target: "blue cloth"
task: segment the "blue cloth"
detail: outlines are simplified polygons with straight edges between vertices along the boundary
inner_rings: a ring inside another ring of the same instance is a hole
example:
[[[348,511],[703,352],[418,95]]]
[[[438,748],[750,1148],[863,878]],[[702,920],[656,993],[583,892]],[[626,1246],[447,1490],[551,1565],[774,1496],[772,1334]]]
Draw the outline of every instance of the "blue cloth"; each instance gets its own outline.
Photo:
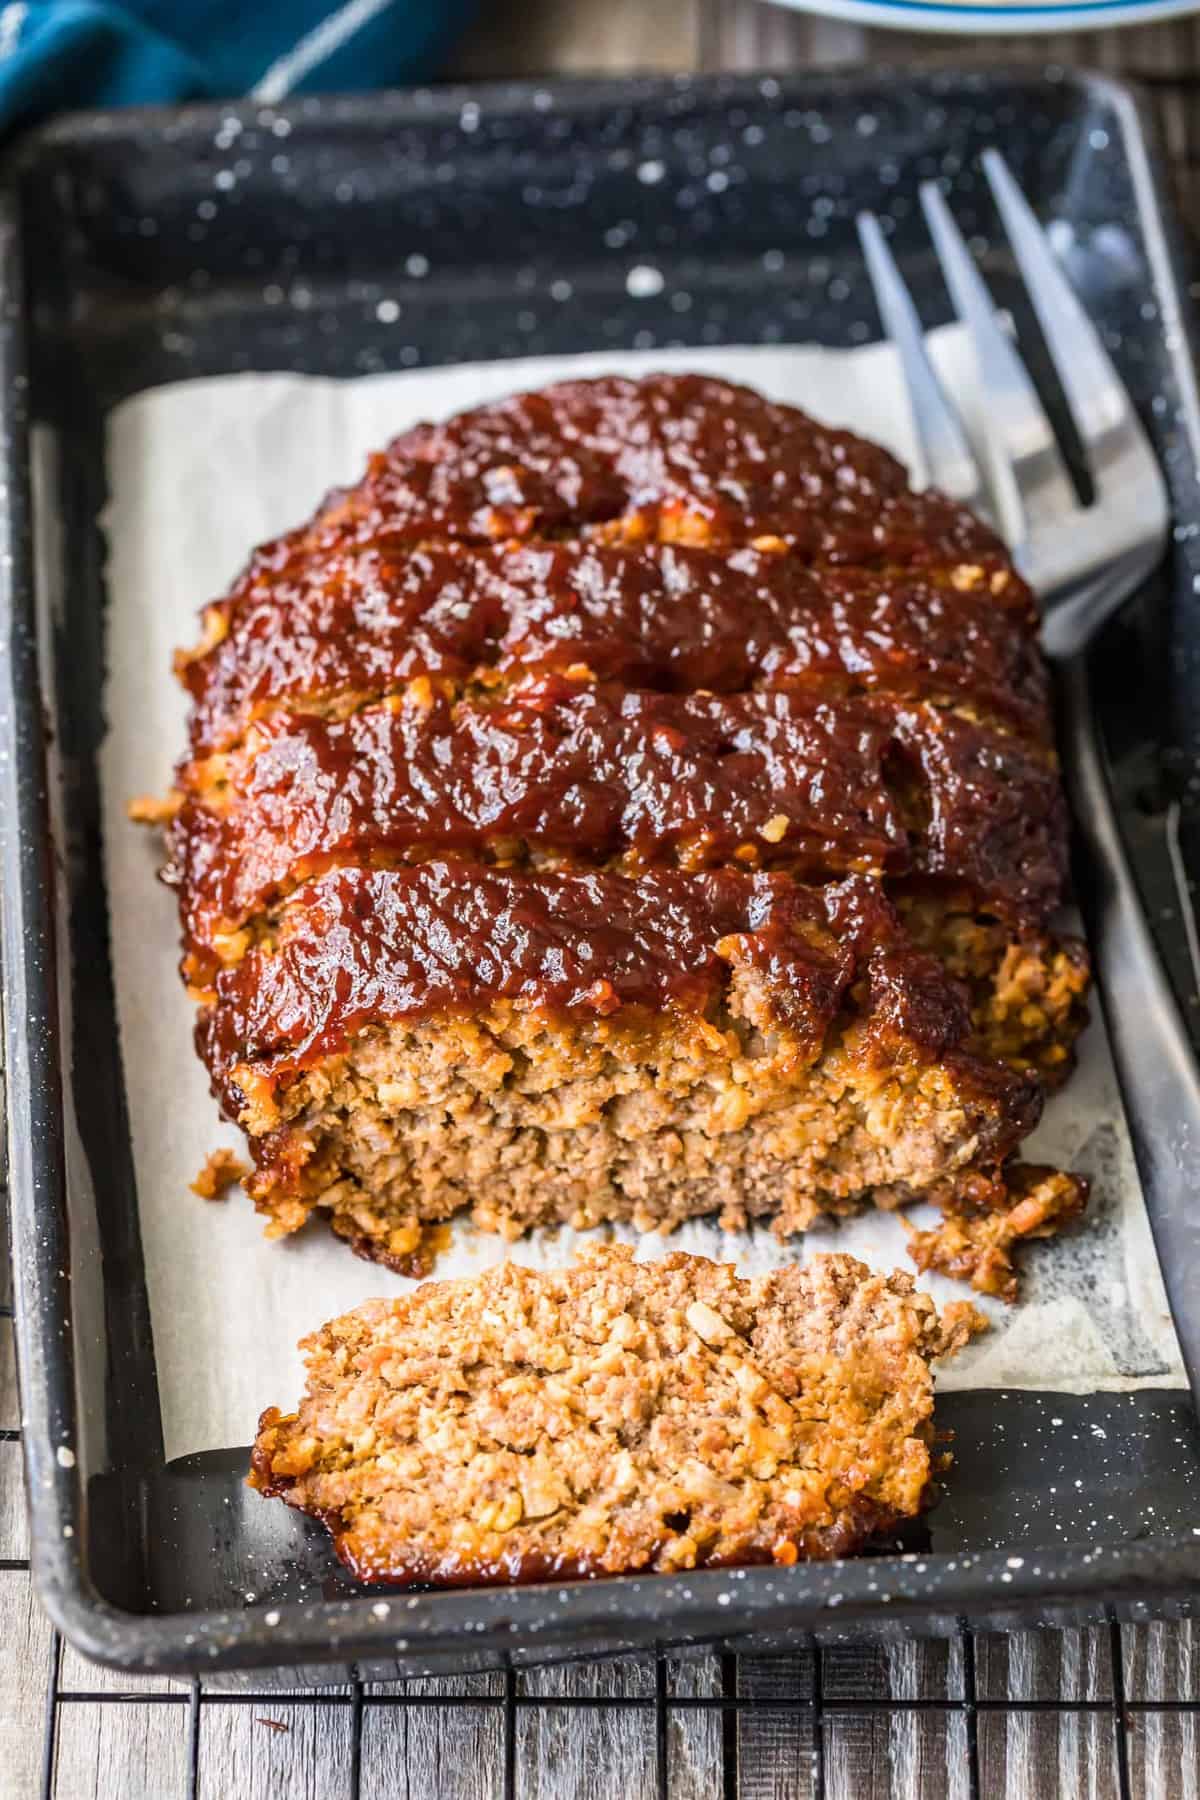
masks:
[[[252,95],[270,103],[291,93],[364,90],[435,76],[447,47],[474,10],[473,0],[120,0],[11,0],[0,7],[0,132],[3,136],[60,110]]]

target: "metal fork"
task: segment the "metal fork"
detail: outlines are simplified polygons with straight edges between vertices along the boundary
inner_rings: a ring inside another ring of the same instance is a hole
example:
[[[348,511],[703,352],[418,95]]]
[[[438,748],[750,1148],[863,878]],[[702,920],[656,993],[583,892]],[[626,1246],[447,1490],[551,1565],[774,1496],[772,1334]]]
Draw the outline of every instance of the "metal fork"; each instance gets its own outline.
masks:
[[[991,519],[1040,601],[1044,647],[1059,662],[1060,732],[1064,774],[1084,855],[1079,888],[1108,1028],[1163,1272],[1196,1401],[1200,1406],[1200,1315],[1188,1277],[1200,1258],[1200,1212],[1195,1199],[1195,1163],[1200,1150],[1200,1070],[1149,929],[1118,825],[1093,715],[1085,647],[1104,620],[1148,579],[1163,556],[1170,520],[1166,484],[1126,390],[1032,211],[998,152],[984,154],[984,168],[1082,444],[1096,495],[1090,506],[1080,504],[1049,419],[1009,333],[1003,325],[939,187],[929,182],[920,189],[924,213],[957,314],[969,333],[984,400],[985,425],[973,445],[928,356],[917,312],[874,215],[860,216],[860,235],[880,313],[903,366],[920,458],[916,481],[935,484]],[[1178,856],[1171,858],[1200,993],[1200,945],[1195,904]]]
[[[982,162],[1082,444],[1094,488],[1094,502],[1083,507],[1070,479],[1054,430],[1013,341],[998,319],[992,301],[939,186],[929,181],[919,190],[924,213],[956,312],[968,331],[988,421],[983,441],[973,445],[929,358],[915,307],[874,214],[860,215],[859,231],[879,311],[902,362],[922,464],[916,476],[967,503],[994,523],[1040,601],[1045,649],[1058,658],[1080,651],[1106,617],[1142,584],[1163,555],[1169,524],[1167,492],[1161,471],[1128,394],[1036,218],[999,153],[989,149]]]

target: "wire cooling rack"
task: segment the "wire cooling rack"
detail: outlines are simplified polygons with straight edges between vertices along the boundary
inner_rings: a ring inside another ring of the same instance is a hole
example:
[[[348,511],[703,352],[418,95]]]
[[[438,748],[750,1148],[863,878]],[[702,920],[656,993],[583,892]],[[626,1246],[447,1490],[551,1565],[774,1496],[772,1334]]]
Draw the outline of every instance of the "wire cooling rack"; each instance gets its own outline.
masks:
[[[188,1796],[241,1793],[206,1770],[206,1725],[213,1711],[239,1709],[260,1735],[294,1729],[284,1716],[312,1709],[336,1735],[341,1777],[336,1790],[355,1800],[380,1790],[371,1767],[390,1734],[404,1733],[400,1713],[487,1714],[494,1723],[469,1790],[508,1799],[528,1792],[577,1792],[575,1783],[546,1788],[543,1745],[540,1782],[530,1781],[528,1716],[554,1713],[558,1759],[570,1754],[562,1743],[588,1714],[576,1760],[584,1763],[596,1712],[607,1713],[611,1733],[626,1730],[649,1752],[635,1759],[642,1778],[636,1787],[607,1785],[605,1768],[590,1762],[587,1792],[594,1796],[711,1794],[729,1800],[764,1794],[862,1794],[865,1769],[879,1764],[878,1724],[886,1725],[885,1754],[910,1730],[912,1751],[905,1759],[916,1785],[884,1785],[883,1792],[991,1796],[1006,1792],[995,1750],[986,1743],[994,1724],[1018,1717],[1093,1725],[1043,1749],[1047,1775],[1057,1766],[1060,1783],[1016,1790],[1038,1796],[1060,1792],[1164,1796],[1184,1789],[1152,1782],[1137,1740],[1142,1715],[1196,1716],[1200,1701],[1133,1699],[1124,1689],[1122,1631],[1112,1622],[1104,1630],[1112,1678],[1107,1698],[992,1698],[979,1692],[974,1636],[964,1628],[948,1655],[963,1677],[959,1696],[829,1692],[829,1663],[833,1659],[840,1687],[871,1676],[871,1650],[824,1652],[817,1648],[766,1658],[725,1655],[711,1658],[717,1692],[680,1692],[674,1684],[680,1662],[641,1659],[637,1672],[648,1674],[652,1692],[572,1692],[572,1677],[588,1678],[587,1664],[551,1671],[552,1685],[530,1692],[531,1672],[499,1672],[485,1693],[427,1682],[368,1688],[362,1681],[336,1691],[209,1692],[200,1682],[169,1689],[114,1690],[63,1685],[61,1644],[52,1638],[46,1684],[41,1793],[49,1800],[65,1791],[56,1781],[58,1738],[71,1708],[175,1707],[186,1714],[187,1751],[170,1792]],[[712,1727],[681,1751],[681,1720],[710,1720]],[[1063,1785],[1069,1766],[1078,1774],[1078,1789]],[[447,1790],[419,1786],[410,1764],[411,1792]],[[1189,1759],[1181,1741],[1180,1774]],[[334,1788],[311,1788],[325,1800]]]

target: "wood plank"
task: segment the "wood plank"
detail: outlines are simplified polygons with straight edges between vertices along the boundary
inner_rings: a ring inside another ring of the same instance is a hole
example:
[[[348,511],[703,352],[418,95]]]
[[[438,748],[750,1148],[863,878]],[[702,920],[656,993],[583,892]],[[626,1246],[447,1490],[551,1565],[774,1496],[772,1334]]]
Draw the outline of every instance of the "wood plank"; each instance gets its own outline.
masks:
[[[158,1800],[185,1794],[190,1757],[188,1707],[189,1684],[156,1676],[133,1675],[90,1663],[64,1643],[61,1653],[58,1681],[60,1694],[104,1695],[107,1699],[60,1700],[57,1721],[53,1792],[57,1800],[75,1800],[76,1796],[95,1795],[97,1800],[116,1793],[131,1800]],[[170,1702],[140,1697],[173,1694]]]
[[[967,1800],[970,1792],[966,1716],[955,1711],[900,1711],[888,1714],[831,1714],[825,1722],[826,1790],[831,1800],[903,1800],[918,1796],[950,1800]],[[990,1797],[993,1790],[985,1785],[984,1794]]]
[[[668,1705],[667,1783],[670,1800],[723,1800],[723,1723],[720,1711],[678,1708]],[[719,1696],[722,1690],[719,1658],[707,1653],[698,1657],[675,1657],[666,1659],[665,1684],[669,1699],[675,1696],[705,1698]]]
[[[168,1800],[168,1796],[185,1796],[190,1760],[189,1683],[111,1669],[89,1662],[64,1642],[61,1652],[58,1683],[60,1694],[110,1696],[104,1699],[59,1700],[53,1795],[59,1800],[94,1794],[97,1800],[119,1794],[126,1800]]]
[[[1132,1710],[1127,1716],[1131,1792],[1146,1799],[1197,1800],[1200,1795],[1200,1736],[1196,1714]],[[1128,1700],[1145,1703],[1200,1702],[1200,1625],[1190,1620],[1122,1627],[1123,1689]]]
[[[62,1647],[58,1684],[60,1692],[105,1695],[131,1695],[171,1693],[180,1696],[188,1696],[191,1683],[161,1676],[137,1674],[101,1666],[86,1659],[65,1642]]]
[[[798,13],[775,6],[750,4],[745,0],[708,0],[701,38],[703,67],[716,70],[793,70],[863,61],[866,33],[857,25],[812,14]]]
[[[1131,1716],[1129,1733],[1129,1761],[1130,1793],[1134,1800],[1196,1800],[1200,1790],[1200,1734],[1195,1713],[1143,1713]]]
[[[13,1330],[12,1320],[0,1317],[0,1429],[17,1429],[20,1423]]]
[[[737,1694],[756,1702],[754,1709],[737,1713],[738,1800],[806,1800],[815,1792],[815,1746],[812,1715],[806,1710],[771,1710],[771,1700],[810,1700],[814,1690],[814,1661],[812,1652],[804,1648],[788,1655],[738,1658]]]
[[[1200,1624],[1187,1620],[1176,1623],[1159,1622],[1122,1628],[1122,1653],[1124,1688],[1127,1699],[1138,1701],[1200,1701]]]
[[[363,1715],[361,1800],[469,1800],[494,1800],[504,1792],[504,1727],[502,1707],[468,1703],[504,1691],[501,1678],[485,1675],[368,1686],[367,1695],[405,1692],[409,1696],[457,1695],[467,1703],[456,1706],[367,1706]]]
[[[167,1800],[186,1795],[189,1760],[188,1714],[185,1705],[114,1702],[110,1704],[67,1704],[59,1708],[52,1795],[58,1800]],[[226,1788],[222,1800],[240,1790]]]
[[[710,1649],[697,1649],[666,1656],[666,1679],[668,1696],[684,1694],[717,1698],[722,1692],[721,1657]]]
[[[34,1597],[25,1571],[0,1570],[0,1792],[19,1800],[37,1793],[40,1780],[44,1710],[51,1640],[50,1627]]]
[[[28,1556],[28,1525],[25,1506],[20,1444],[16,1442],[0,1442],[0,1559],[18,1559]]]
[[[453,53],[448,72],[452,79],[540,76],[546,74],[602,74],[610,71],[673,72],[693,66],[699,34],[699,0],[673,0],[671,5],[646,4],[641,0],[505,0],[493,0]]]
[[[832,1647],[823,1654],[822,1688],[825,1701],[832,1704],[825,1721],[826,1780],[829,1794],[847,1800],[873,1795],[946,1794],[965,1800],[969,1789],[966,1716],[952,1711],[903,1708],[891,1713],[873,1710],[856,1714],[839,1709],[857,1700],[941,1701],[962,1699],[964,1688],[962,1649],[958,1639],[913,1640],[878,1646]]]
[[[980,1771],[985,1792],[1075,1795],[1086,1793],[1102,1800],[1118,1791],[1114,1722],[1110,1712],[1066,1712],[981,1714],[979,1735]],[[1108,1700],[1114,1690],[1107,1628],[1083,1630],[979,1634],[976,1639],[976,1682],[979,1698],[987,1700]]]
[[[551,1698],[618,1696],[652,1698],[655,1691],[655,1667],[653,1658],[646,1656],[613,1658],[604,1665],[606,1672],[604,1682],[598,1686],[596,1679],[597,1663],[579,1662],[529,1668],[519,1677],[520,1690],[524,1695]]]
[[[520,1678],[523,1690],[545,1696],[546,1704],[518,1709],[516,1731],[515,1791],[525,1800],[638,1800],[656,1793],[655,1724],[653,1708],[603,1707],[572,1708],[554,1704],[554,1696],[625,1697],[644,1688],[648,1666],[652,1693],[653,1669],[644,1661],[571,1665],[565,1668],[530,1671]]]
[[[977,1694],[984,1699],[1018,1699],[1027,1700],[1066,1699],[1100,1700],[1111,1698],[1113,1688],[1108,1629],[1103,1627],[1084,1630],[977,1634],[975,1639]]]
[[[822,1656],[822,1686],[824,1698],[831,1701],[890,1698],[941,1700],[963,1698],[963,1670],[961,1642],[956,1638],[911,1639],[884,1645],[852,1645],[827,1647]]]
[[[978,1728],[981,1790],[985,1796],[1004,1796],[1006,1800],[1116,1800],[1119,1794],[1114,1719],[1107,1710],[1097,1714],[1022,1711],[981,1713]],[[1158,1800],[1163,1800],[1178,1790],[1162,1789]]]
[[[12,1288],[11,1261],[9,1253],[8,1202],[4,1180],[0,1178],[0,1309],[10,1313],[12,1306]],[[2,1109],[0,1109],[0,1153],[5,1149],[5,1129]],[[3,1070],[0,1068],[0,1095],[2,1095]]]
[[[196,1800],[319,1800],[348,1800],[351,1788],[352,1723],[350,1706],[300,1706],[271,1699],[248,1704],[213,1698],[202,1706],[200,1732],[200,1771]]]

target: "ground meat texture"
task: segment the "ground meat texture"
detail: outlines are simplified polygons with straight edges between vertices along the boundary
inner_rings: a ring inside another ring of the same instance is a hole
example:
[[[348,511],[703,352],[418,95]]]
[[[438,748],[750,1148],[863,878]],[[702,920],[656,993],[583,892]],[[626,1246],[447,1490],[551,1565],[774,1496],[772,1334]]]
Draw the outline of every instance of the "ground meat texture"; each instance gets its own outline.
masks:
[[[1011,1253],[1014,1244],[1028,1239],[1052,1235],[1080,1216],[1086,1204],[1089,1183],[1080,1176],[1035,1165],[1017,1165],[1007,1172],[1003,1184],[982,1180],[962,1184],[939,1225],[921,1232],[910,1226],[910,1253],[920,1271],[932,1270],[968,1282],[979,1292],[1011,1300],[1017,1296],[1017,1278]]]
[[[928,895],[906,894],[898,902],[905,928],[919,945],[935,954],[948,974],[969,996],[973,1037],[987,1054],[1014,1069],[1034,1071],[1047,1092],[1059,1086],[1071,1074],[1073,1043],[1086,1019],[1090,974],[1086,949],[1079,940],[1044,934],[1025,935],[1017,941],[1002,922],[950,907]]]
[[[1032,599],[992,533],[944,497],[908,490],[898,464],[880,449],[725,382],[667,376],[564,384],[405,433],[307,524],[258,551],[178,668],[195,704],[166,825],[202,1052],[225,1110],[246,1129],[256,1165],[246,1185],[276,1234],[320,1214],[360,1252],[408,1268],[429,1224],[463,1209],[506,1234],[559,1220],[667,1225],[702,1213],[800,1231],[822,1212],[987,1191],[1004,1211],[1004,1166],[1069,1068],[1087,985],[1086,958],[1051,931],[1065,881],[1065,823]]]
[[[372,1582],[496,1583],[838,1557],[879,1540],[930,1505],[947,1456],[934,1448],[932,1360],[959,1348],[980,1321],[961,1303],[942,1316],[906,1275],[878,1276],[847,1256],[829,1256],[746,1281],[730,1267],[683,1254],[640,1264],[625,1247],[596,1250],[568,1272],[534,1272],[509,1264],[470,1280],[430,1283],[398,1300],[370,1302],[307,1338],[308,1389],[296,1413],[265,1412],[254,1449],[251,1485],[320,1519],[351,1572]]]
[[[203,1166],[191,1184],[192,1191],[200,1197],[209,1200],[217,1200],[231,1187],[250,1173],[244,1163],[231,1151],[226,1148],[218,1148],[209,1154]]]

